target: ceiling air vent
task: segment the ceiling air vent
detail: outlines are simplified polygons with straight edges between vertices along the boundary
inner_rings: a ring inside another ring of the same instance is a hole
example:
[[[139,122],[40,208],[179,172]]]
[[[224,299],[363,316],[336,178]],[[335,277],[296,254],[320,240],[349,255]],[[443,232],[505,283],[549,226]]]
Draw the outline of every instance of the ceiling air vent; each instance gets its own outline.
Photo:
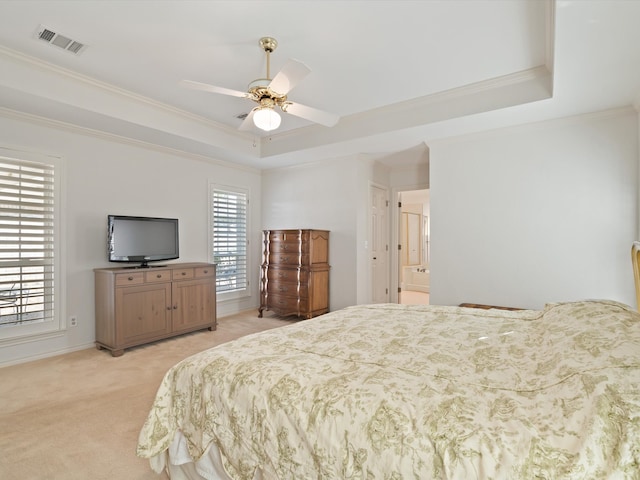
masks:
[[[40,25],[36,34],[36,37],[41,40],[75,54],[79,54],[85,47],[85,45],[58,33],[47,27]]]

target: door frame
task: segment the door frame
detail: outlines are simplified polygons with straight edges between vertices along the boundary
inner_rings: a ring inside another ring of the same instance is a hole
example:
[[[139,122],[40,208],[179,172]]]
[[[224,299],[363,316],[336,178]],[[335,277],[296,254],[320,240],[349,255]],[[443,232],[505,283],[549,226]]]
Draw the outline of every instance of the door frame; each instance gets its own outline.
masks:
[[[396,187],[393,187],[391,191],[390,212],[390,221],[391,237],[390,250],[394,252],[390,259],[390,292],[389,301],[392,303],[399,303],[400,275],[399,277],[400,261],[399,246],[401,242],[400,234],[401,222],[401,218],[400,209],[398,205],[399,201],[399,197],[402,192],[417,190],[421,190],[430,189],[429,184],[416,184]]]

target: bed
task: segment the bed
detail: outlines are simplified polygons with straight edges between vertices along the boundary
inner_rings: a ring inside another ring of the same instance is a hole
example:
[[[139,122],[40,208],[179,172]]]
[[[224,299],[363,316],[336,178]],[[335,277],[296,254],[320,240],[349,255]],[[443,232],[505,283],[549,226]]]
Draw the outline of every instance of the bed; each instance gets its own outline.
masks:
[[[164,378],[139,437],[138,455],[148,459],[156,472],[168,471],[172,479],[391,479],[640,479],[640,314],[625,305],[610,300],[549,304],[541,311],[477,310],[472,308],[384,304],[351,307],[288,326],[247,336],[189,357],[171,368]]]

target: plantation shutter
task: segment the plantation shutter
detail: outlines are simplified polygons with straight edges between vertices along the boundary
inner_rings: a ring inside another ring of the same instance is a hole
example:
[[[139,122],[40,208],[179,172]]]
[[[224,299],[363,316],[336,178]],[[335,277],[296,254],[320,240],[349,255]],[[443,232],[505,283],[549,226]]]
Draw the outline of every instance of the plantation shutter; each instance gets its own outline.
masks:
[[[241,192],[229,191],[214,189],[212,201],[213,211],[213,261],[217,264],[216,271],[216,285],[218,293],[247,289],[247,195]]]
[[[0,157],[0,326],[37,323],[53,320],[54,314],[54,219],[54,165],[10,158]]]

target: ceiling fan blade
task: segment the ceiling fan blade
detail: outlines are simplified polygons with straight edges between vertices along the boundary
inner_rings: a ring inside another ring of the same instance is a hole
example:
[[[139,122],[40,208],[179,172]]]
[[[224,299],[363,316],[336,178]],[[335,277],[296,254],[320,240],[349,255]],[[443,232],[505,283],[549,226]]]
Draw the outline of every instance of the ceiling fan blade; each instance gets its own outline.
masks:
[[[239,130],[243,131],[252,130],[254,127],[253,116],[255,111],[254,107],[248,114],[238,128]]]
[[[272,91],[282,95],[286,95],[291,90],[305,77],[312,71],[303,63],[294,59],[290,59],[271,81],[269,87]]]
[[[339,120],[339,116],[297,103],[289,102],[282,106],[282,110],[295,116],[329,127],[336,125]]]
[[[207,84],[189,80],[181,80],[180,85],[187,88],[221,94],[233,96],[238,97],[248,98],[248,93],[234,90]]]

